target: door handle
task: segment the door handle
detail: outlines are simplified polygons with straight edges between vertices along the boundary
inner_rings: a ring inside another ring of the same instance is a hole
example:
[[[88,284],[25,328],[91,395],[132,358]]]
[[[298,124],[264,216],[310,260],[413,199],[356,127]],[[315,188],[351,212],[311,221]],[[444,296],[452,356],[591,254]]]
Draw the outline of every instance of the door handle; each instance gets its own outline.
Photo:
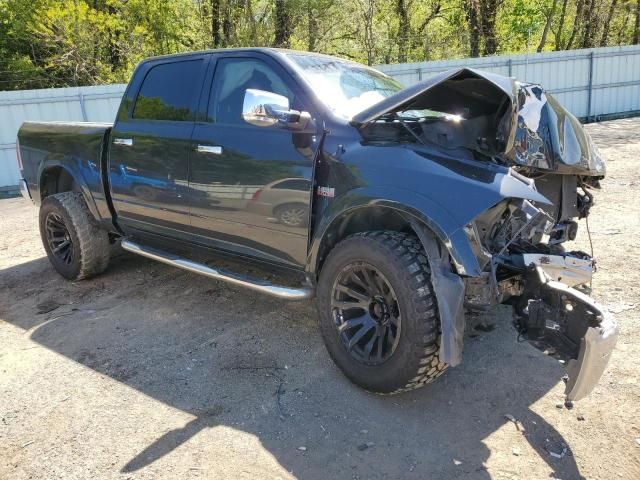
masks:
[[[114,145],[128,146],[132,146],[133,144],[133,139],[129,138],[115,138],[114,141]]]
[[[196,149],[197,153],[207,153],[211,154],[220,155],[222,154],[223,150],[222,146],[221,146],[220,146],[198,145]]]

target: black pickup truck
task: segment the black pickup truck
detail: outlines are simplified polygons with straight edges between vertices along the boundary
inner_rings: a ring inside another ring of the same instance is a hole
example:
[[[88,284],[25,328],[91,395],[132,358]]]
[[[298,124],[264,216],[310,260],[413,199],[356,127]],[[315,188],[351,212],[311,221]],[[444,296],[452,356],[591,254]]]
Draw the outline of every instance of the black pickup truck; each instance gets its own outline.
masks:
[[[461,361],[466,312],[508,302],[514,306],[517,333],[567,364],[566,395],[568,402],[586,396],[601,377],[617,338],[616,322],[587,295],[594,264],[590,254],[564,249],[564,242],[576,238],[577,220],[587,216],[606,166],[580,123],[539,86],[472,69],[449,71],[407,88],[376,70],[331,56],[258,48],[199,52],[147,59],[138,66],[126,90],[114,124],[25,122],[18,133],[18,159],[24,195],[40,206],[40,229],[45,250],[56,271],[69,280],[85,279],[106,270],[112,245],[174,266],[288,300],[316,298],[320,329],[330,356],[349,379],[371,392],[394,393],[422,386]],[[196,259],[214,252],[263,266],[269,275],[252,277]]]

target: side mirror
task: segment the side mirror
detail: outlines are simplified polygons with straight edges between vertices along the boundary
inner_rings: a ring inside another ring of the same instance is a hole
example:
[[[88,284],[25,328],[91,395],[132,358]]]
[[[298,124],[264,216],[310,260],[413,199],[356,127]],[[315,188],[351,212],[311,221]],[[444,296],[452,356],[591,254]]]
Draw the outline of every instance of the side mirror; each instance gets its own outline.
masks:
[[[300,112],[289,109],[289,101],[286,97],[270,92],[254,89],[247,89],[245,93],[242,112],[242,118],[249,124],[262,127],[267,127],[278,125],[294,130],[303,130],[309,122],[311,116],[306,112]]]

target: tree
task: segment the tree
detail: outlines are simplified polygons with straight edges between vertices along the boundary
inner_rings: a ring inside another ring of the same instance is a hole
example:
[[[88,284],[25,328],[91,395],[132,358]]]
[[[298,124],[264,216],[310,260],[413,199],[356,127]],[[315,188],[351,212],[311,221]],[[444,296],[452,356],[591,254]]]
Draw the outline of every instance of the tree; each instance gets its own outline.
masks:
[[[499,44],[496,29],[497,16],[501,0],[464,0],[464,6],[469,26],[469,34],[470,56],[475,57],[479,56],[481,44],[483,45],[482,51],[483,55],[492,55],[497,53]]]
[[[212,47],[277,46],[328,53],[370,64],[389,62],[410,62],[472,55],[476,56],[528,51],[531,45],[539,51],[551,46],[556,50],[633,43],[640,43],[640,0],[173,0],[0,0],[0,89],[44,88],[72,85],[87,85],[127,81],[135,65],[145,57]]]
[[[283,48],[287,48],[290,46],[291,26],[290,7],[286,0],[275,0],[275,33],[274,46]]]
[[[396,12],[398,19],[398,33],[397,38],[398,54],[397,58],[399,63],[407,62],[407,52],[409,44],[409,36],[411,32],[411,28],[406,0],[396,0]]]
[[[536,52],[542,52],[547,42],[547,38],[552,22],[554,18],[557,6],[558,0],[553,0],[552,4],[551,4],[550,8],[546,9],[545,15],[546,19],[541,39]],[[566,0],[565,1],[565,7],[566,5]]]
[[[362,27],[358,33],[366,53],[366,60],[368,65],[372,65],[374,62],[375,44],[376,45],[374,34],[374,18],[377,11],[377,0],[354,0],[356,5],[356,9],[362,22]]]
[[[212,48],[219,48],[222,44],[220,32],[220,17],[221,9],[220,0],[211,0],[211,28]]]
[[[639,44],[640,42],[640,0],[636,0],[635,19],[635,24],[632,42],[634,44]]]
[[[480,9],[482,22],[482,31],[484,38],[484,49],[483,51],[484,55],[492,55],[497,53],[498,49],[498,39],[496,33],[496,25],[498,10],[500,4],[500,0],[482,0]]]
[[[603,28],[603,30],[599,45],[603,47],[607,45],[610,27],[611,22],[617,6],[619,0],[612,0],[610,4],[608,12]]]
[[[555,45],[554,50],[558,51],[563,49],[562,46],[562,39],[563,31],[565,23],[567,8],[568,0],[563,0],[560,16],[558,21],[558,25],[555,34]]]
[[[478,0],[465,0],[464,5],[467,20],[469,27],[469,55],[472,57],[476,57],[480,56],[480,45],[482,34],[482,28],[480,4]]]

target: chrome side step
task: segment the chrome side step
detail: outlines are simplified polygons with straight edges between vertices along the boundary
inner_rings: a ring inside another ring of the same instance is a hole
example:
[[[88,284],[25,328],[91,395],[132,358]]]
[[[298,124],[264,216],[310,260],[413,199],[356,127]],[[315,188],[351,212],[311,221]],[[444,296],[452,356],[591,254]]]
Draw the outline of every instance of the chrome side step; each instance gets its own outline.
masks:
[[[303,300],[312,298],[314,295],[314,290],[310,287],[294,288],[274,285],[266,281],[234,273],[215,269],[204,264],[199,263],[150,247],[141,245],[127,239],[123,239],[121,245],[124,250],[182,269],[218,280],[245,287],[261,293],[288,300]]]

